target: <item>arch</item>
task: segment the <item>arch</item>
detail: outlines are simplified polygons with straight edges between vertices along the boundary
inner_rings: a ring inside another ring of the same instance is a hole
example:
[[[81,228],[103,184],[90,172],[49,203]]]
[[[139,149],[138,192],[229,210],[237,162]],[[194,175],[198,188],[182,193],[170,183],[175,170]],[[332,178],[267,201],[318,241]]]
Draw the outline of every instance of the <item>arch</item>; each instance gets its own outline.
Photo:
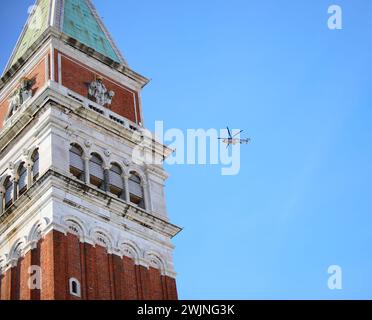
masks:
[[[133,176],[138,179],[138,182],[142,183],[143,181],[143,180],[140,174],[137,174],[139,173],[135,171],[131,171],[130,174],[130,176]]]
[[[9,255],[10,260],[13,262],[17,261],[18,259],[22,257],[26,242],[24,238],[23,240],[22,238],[15,241],[10,250]]]
[[[74,146],[75,147],[79,150],[81,151],[81,156],[85,156],[86,154],[85,150],[84,149],[79,143],[73,142],[71,143],[70,144],[70,148]]]
[[[36,222],[32,227],[29,233],[28,238],[28,242],[30,242],[32,246],[38,245],[37,244],[37,243],[42,237],[44,232],[48,226],[49,224],[49,219],[47,218],[42,218],[42,219]]]
[[[99,227],[96,227],[91,230],[89,235],[93,241],[94,245],[98,245],[102,247],[105,247],[110,253],[112,250],[112,246],[114,242],[108,231],[104,229]]]
[[[110,163],[109,159],[108,159],[102,151],[95,148],[94,148],[90,150],[89,155],[89,159],[91,159],[93,154],[95,154],[99,156],[102,160],[103,164],[103,167],[108,168]]]
[[[81,286],[80,281],[79,281],[75,278],[70,278],[69,281],[69,290],[70,294],[77,297],[81,297]]]
[[[137,244],[131,241],[127,240],[126,240],[119,245],[119,249],[122,255],[132,259],[134,260],[136,264],[138,264],[141,256],[141,251]]]
[[[9,169],[2,175],[4,176],[1,176],[0,181],[0,187],[3,187],[5,183],[5,182],[8,178],[12,176],[12,175]],[[3,189],[2,191],[4,192],[5,190]]]
[[[165,261],[159,253],[152,251],[147,251],[145,254],[145,259],[148,263],[150,267],[157,269],[162,273],[160,274],[164,274],[166,269],[166,265]]]
[[[123,174],[126,174],[127,172],[127,167],[125,163],[125,161],[123,161],[123,157],[119,155],[117,155],[113,152],[107,159],[109,160],[107,161],[110,165],[110,166],[114,163],[118,164],[122,169],[123,170]]]
[[[66,229],[67,232],[73,234],[77,236],[82,240],[84,241],[85,237],[86,237],[87,231],[84,225],[84,222],[78,218],[74,216],[67,216],[63,218],[63,224]]]
[[[26,157],[21,157],[20,159],[15,162],[13,166],[14,168],[14,172],[16,173],[16,177],[18,178],[17,173],[18,172],[21,165],[26,165],[27,161]]]
[[[116,161],[112,161],[110,164],[110,169],[115,166],[119,168],[120,168],[121,174],[124,174],[125,172],[122,165],[120,165],[120,163]]]
[[[32,156],[36,150],[39,150],[39,145],[35,145],[31,147],[27,153],[26,158],[26,162],[31,162],[32,160]]]
[[[83,150],[84,156],[88,156],[89,157],[90,152],[88,146],[87,148],[85,143],[73,138],[74,139],[70,139],[69,144],[69,146],[73,145],[77,145]]]
[[[146,181],[146,177],[145,175],[140,168],[136,168],[132,166],[128,167],[126,171],[128,174],[128,176],[133,173],[135,173],[141,180],[142,181],[145,183]]]

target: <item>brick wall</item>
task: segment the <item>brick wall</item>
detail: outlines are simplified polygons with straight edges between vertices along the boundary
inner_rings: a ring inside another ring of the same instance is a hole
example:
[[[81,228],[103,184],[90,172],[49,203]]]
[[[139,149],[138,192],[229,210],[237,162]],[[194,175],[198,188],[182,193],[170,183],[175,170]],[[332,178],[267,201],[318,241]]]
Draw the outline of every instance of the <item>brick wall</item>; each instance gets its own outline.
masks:
[[[80,299],[69,294],[69,281],[71,277],[76,278],[81,284],[81,299],[115,300],[162,299],[177,300],[177,292],[175,279],[161,275],[160,271],[153,268],[148,269],[142,266],[136,265],[132,259],[109,254],[105,248],[80,242],[77,236],[69,234],[66,236],[58,231],[50,231],[38,244],[36,248],[29,252],[18,261],[17,265],[0,275],[0,300],[14,300],[34,300],[73,300]],[[41,290],[30,290],[28,284],[29,275],[28,271],[29,265],[40,265],[42,272],[42,285]]]
[[[33,81],[32,91],[34,96],[40,88],[44,86],[46,82],[46,78],[50,76],[46,74],[46,59],[48,59],[49,55],[43,57],[33,70],[25,76]],[[3,128],[3,123],[4,125],[5,118],[8,112],[9,102],[9,100],[14,91],[17,89],[18,85],[16,85],[6,97],[1,101],[0,102],[0,129]]]
[[[56,61],[58,61],[58,54],[61,54],[61,71],[62,85],[79,94],[85,97],[88,97],[88,87],[91,82],[94,81],[96,76],[99,75],[103,78],[103,82],[109,91],[114,91],[115,95],[111,105],[107,107],[114,112],[136,123],[141,122],[141,117],[139,103],[139,97],[138,93],[117,82],[103,74],[84,65],[80,62],[74,59],[56,51]],[[59,77],[57,72],[55,80],[58,81]],[[58,70],[58,66],[57,64],[56,70]]]

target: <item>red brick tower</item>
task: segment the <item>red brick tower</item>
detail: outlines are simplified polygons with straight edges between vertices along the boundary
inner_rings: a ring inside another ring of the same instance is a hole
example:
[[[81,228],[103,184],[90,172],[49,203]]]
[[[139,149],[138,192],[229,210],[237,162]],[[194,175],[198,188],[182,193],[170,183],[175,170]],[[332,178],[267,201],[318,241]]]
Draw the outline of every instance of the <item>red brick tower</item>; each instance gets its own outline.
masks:
[[[164,182],[168,178],[161,163],[171,150],[149,137],[144,128],[140,92],[149,81],[130,69],[103,24],[89,0],[39,0],[31,10],[29,18],[0,81],[0,299],[177,299],[177,294],[172,254],[174,249],[171,240],[181,229],[170,223],[167,215],[164,194]],[[154,162],[140,162],[133,159],[134,149],[144,156],[150,155]]]

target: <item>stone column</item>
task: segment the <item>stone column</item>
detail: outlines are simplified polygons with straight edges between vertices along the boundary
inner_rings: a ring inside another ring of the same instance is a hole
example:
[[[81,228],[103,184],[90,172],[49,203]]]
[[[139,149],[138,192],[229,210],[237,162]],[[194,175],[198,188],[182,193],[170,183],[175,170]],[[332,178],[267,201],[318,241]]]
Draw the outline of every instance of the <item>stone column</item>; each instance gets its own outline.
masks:
[[[104,181],[103,185],[104,189],[105,192],[109,191],[109,187],[110,171],[110,166],[105,166],[104,169]]]
[[[151,211],[149,200],[148,191],[148,186],[147,182],[146,182],[142,180],[141,183],[141,185],[143,190],[143,194],[145,209],[147,211]]]
[[[32,166],[33,164],[31,160],[26,162],[27,170],[27,189],[29,189],[33,183],[32,174]]]
[[[4,197],[5,191],[2,185],[0,188],[0,217],[3,214],[4,210]]]
[[[123,175],[124,182],[125,194],[125,201],[129,203],[130,203],[130,199],[129,186],[129,176],[125,175]]]
[[[87,184],[90,182],[89,165],[90,157],[86,156],[85,158],[84,156],[84,171],[85,175],[84,179]]]
[[[18,177],[16,176],[12,178],[13,188],[13,203],[17,200],[18,196],[17,188],[18,186]]]

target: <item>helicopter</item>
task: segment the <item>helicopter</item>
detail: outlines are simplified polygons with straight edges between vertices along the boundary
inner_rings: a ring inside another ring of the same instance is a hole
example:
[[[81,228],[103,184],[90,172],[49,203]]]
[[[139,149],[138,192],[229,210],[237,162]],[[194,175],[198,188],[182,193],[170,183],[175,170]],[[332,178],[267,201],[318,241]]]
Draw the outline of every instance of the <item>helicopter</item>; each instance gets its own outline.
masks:
[[[227,144],[227,149],[230,145],[243,144],[248,144],[252,141],[251,140],[250,138],[244,139],[234,138],[244,131],[245,130],[242,130],[233,136],[228,126],[227,129],[229,137],[227,138],[217,138],[220,140],[224,143]]]

